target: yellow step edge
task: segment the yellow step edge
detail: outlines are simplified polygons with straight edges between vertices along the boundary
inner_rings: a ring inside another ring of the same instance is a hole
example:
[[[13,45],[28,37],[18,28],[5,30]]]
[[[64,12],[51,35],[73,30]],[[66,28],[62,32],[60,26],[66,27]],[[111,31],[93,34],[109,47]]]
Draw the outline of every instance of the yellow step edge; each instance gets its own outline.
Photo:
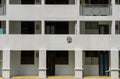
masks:
[[[10,78],[40,78],[37,76],[13,76]]]
[[[46,78],[75,78],[75,76],[49,76]]]
[[[47,78],[75,78],[75,76],[47,76]],[[13,76],[10,78],[39,78],[39,76]]]
[[[110,76],[86,76],[83,78],[110,78]]]

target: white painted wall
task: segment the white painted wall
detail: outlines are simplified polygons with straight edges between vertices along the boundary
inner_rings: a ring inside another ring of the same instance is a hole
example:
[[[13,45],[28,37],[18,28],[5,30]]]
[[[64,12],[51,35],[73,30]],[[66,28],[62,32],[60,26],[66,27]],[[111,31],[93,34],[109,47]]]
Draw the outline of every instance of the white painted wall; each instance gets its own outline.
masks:
[[[31,19],[36,18],[38,18],[38,20],[43,18],[41,17],[72,17],[77,16],[78,12],[77,11],[77,6],[75,5],[33,5],[35,6],[31,5],[9,5],[8,10],[8,11],[7,15],[11,17],[10,18],[14,19],[12,18],[16,17],[14,18],[31,18]],[[31,15],[32,13],[32,17]],[[31,20],[29,19],[27,19],[29,20]]]
[[[11,76],[20,75],[24,76],[25,75],[31,75],[32,77],[32,75],[36,76],[34,75],[38,76],[38,57],[36,57],[36,53],[33,55],[35,56],[34,59],[34,65],[21,65],[20,62],[20,55],[21,55],[19,51],[12,51],[11,54]]]
[[[87,76],[98,76],[99,74],[99,65],[84,65],[84,75]]]
[[[11,76],[18,75],[23,75],[21,76],[28,75],[34,75],[38,76],[38,65],[39,59],[37,55],[36,57],[36,51],[34,55],[35,57],[35,64],[33,65],[21,65],[20,62],[20,52],[18,51],[12,51],[11,54]],[[55,68],[55,75],[74,75],[74,53],[75,52],[71,51],[69,53],[69,64],[67,65],[56,65]]]
[[[116,48],[120,49],[119,42],[120,42],[119,38],[120,39],[119,35],[114,36],[114,39],[113,36],[109,35],[78,35],[80,36],[72,35],[58,35],[60,36],[56,35],[1,35],[0,44],[1,44],[0,46],[0,50],[4,49],[5,48],[10,48],[12,50],[37,50],[41,48],[45,48],[49,50],[75,50],[73,49],[78,48],[80,47],[84,49],[85,50],[110,50],[110,48],[114,47],[118,47]],[[71,36],[72,40],[72,43],[67,43],[67,37],[70,36]]]
[[[116,20],[120,20],[119,14],[120,14],[119,8],[120,10],[120,5],[115,5],[113,9],[114,9],[113,12],[114,10],[113,15],[113,16]]]
[[[55,68],[55,75],[73,75],[74,77],[74,73],[75,63],[74,65],[75,61],[74,58],[75,60],[74,56],[75,58],[74,53],[73,51],[69,51],[69,64],[67,65],[56,65]]]
[[[86,64],[86,62],[89,63],[88,59],[86,61],[85,52],[84,50],[83,53],[83,67],[84,69],[83,73],[84,71],[84,76],[98,76],[99,74],[99,64],[98,57],[94,57],[94,61],[96,61],[96,64]],[[87,57],[87,59],[88,58],[90,57]],[[90,59],[91,59],[92,58],[90,58]]]

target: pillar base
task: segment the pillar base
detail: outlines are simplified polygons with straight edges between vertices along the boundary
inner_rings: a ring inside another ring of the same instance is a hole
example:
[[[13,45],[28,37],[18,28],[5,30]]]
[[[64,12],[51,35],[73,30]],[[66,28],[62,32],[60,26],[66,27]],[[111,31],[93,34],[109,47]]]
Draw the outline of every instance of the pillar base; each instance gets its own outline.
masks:
[[[2,74],[3,78],[10,78],[10,69],[2,69]]]
[[[39,78],[46,78],[46,70],[48,69],[44,68],[41,68],[43,69],[39,69]]]
[[[111,78],[119,78],[119,69],[111,69]]]
[[[75,78],[83,78],[83,69],[75,69]]]

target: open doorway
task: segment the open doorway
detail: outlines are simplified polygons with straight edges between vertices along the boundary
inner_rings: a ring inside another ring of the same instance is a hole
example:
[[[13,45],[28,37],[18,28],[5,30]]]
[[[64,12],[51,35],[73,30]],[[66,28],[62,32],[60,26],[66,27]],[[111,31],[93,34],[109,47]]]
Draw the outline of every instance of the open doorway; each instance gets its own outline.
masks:
[[[99,25],[99,34],[109,34],[109,25]]]
[[[47,76],[62,76],[60,75],[65,76],[71,76],[72,75],[73,77],[74,73],[74,52],[72,51],[61,51],[57,50],[59,51],[47,51]]]
[[[85,51],[85,63],[84,68],[85,72],[85,76],[108,76],[108,73],[105,71],[108,71],[109,67],[109,51]]]
[[[69,0],[45,0],[45,3],[48,4],[69,4]]]
[[[30,22],[29,20],[29,22],[25,21],[26,22],[21,22],[21,34],[34,34],[34,22]]]
[[[45,33],[48,34],[69,34],[69,23],[67,22],[46,22],[45,25],[46,26],[45,29]]]
[[[35,0],[21,0],[21,4],[34,4],[35,2]]]

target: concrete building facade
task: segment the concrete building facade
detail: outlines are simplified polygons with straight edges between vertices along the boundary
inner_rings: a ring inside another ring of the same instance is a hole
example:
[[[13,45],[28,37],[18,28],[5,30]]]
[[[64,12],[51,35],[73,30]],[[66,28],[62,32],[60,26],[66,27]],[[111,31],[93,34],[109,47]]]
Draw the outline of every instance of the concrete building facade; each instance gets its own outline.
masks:
[[[119,18],[120,13],[119,8],[120,10],[120,0],[0,0],[0,75],[4,78],[10,78],[11,76],[15,76],[19,75],[24,76],[38,76],[41,78],[45,78],[50,75],[55,76],[55,75],[60,76],[66,75],[67,76],[75,76],[75,78],[82,78],[85,76],[109,76],[112,78],[119,78],[120,72],[119,74],[120,68],[120,44],[119,46],[120,40],[120,16]]]

